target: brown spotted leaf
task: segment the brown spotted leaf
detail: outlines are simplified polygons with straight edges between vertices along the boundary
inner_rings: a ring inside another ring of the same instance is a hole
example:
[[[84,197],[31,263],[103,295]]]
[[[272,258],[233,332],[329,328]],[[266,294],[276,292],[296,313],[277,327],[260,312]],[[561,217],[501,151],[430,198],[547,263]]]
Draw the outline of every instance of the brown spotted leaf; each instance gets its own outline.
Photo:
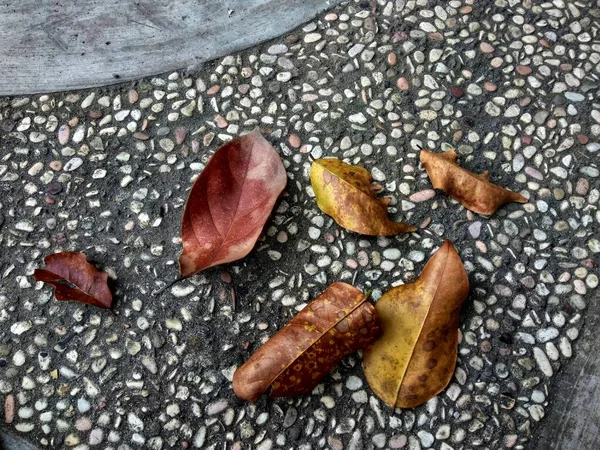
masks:
[[[254,402],[270,388],[270,395],[275,397],[303,395],[311,392],[321,379],[335,367],[343,357],[356,351],[375,341],[381,334],[378,318],[373,306],[361,291],[345,283],[337,282],[329,286],[323,293],[310,303],[268,341],[255,352],[246,363],[239,367],[233,377],[233,390],[239,398]]]
[[[392,288],[379,299],[375,306],[383,329],[383,337],[364,350],[363,365],[366,378],[373,392],[391,407],[409,408],[422,404],[443,390],[453,375],[457,357],[459,314],[461,306],[469,293],[469,281],[459,256],[451,242],[447,240],[442,247],[432,256],[415,282]]]
[[[46,269],[36,269],[34,273],[35,280],[44,282],[53,286],[57,300],[76,301],[96,306],[111,309],[112,296],[107,284],[108,274],[99,270],[87,261],[86,257],[83,253],[75,252],[61,252],[47,256],[44,260],[46,265]]]
[[[481,174],[474,174],[456,164],[457,154],[453,150],[439,154],[433,153],[422,149],[420,156],[420,160],[432,182],[434,188],[442,190],[462,204],[465,208],[483,215],[492,215],[500,206],[512,202],[525,203],[528,201],[521,195],[489,182],[489,171]]]
[[[277,152],[259,132],[257,130],[229,142],[215,152],[194,184],[188,197],[182,221],[182,232],[183,250],[179,260],[180,273],[182,277],[190,276],[199,271],[216,265],[241,259],[252,250],[267,220],[278,197],[285,187],[287,179],[285,169]]]
[[[405,232],[416,231],[415,227],[390,220],[386,209],[390,199],[376,197],[375,193],[376,187],[371,184],[372,179],[370,174],[364,167],[349,165],[338,159],[318,159],[312,163],[310,173],[311,184],[315,193],[317,204],[322,211],[329,215],[341,226],[351,231],[367,235],[394,235]]]

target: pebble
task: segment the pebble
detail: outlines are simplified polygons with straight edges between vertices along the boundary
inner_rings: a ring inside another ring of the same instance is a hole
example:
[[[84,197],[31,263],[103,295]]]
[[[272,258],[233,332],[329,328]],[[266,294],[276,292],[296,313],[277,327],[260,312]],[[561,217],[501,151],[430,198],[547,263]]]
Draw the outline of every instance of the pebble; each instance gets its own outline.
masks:
[[[397,87],[402,91],[407,91],[409,88],[409,83],[407,79],[403,77],[402,77],[397,80]]]
[[[494,47],[488,43],[486,42],[482,42],[480,45],[480,50],[484,53],[488,54],[493,52],[494,51]]]

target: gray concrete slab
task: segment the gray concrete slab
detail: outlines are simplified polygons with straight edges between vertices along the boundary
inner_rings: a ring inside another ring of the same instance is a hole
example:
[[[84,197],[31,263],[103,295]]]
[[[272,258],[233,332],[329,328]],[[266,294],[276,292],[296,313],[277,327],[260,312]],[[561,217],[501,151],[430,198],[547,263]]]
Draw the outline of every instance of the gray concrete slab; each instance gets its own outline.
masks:
[[[105,85],[184,68],[198,69],[203,62],[234,52],[273,38],[307,21],[323,10],[337,4],[339,0],[198,0],[159,1],[109,0],[94,0],[82,2],[25,0],[0,3],[0,95],[9,95],[51,92]]]

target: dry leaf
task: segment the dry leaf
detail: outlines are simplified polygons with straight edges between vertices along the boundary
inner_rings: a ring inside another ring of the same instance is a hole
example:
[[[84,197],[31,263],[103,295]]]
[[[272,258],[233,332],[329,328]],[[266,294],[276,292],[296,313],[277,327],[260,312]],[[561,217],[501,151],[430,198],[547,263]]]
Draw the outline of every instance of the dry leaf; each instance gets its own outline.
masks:
[[[244,257],[252,250],[267,220],[278,197],[285,187],[287,179],[285,169],[277,152],[259,132],[257,130],[229,142],[215,152],[194,184],[188,197],[182,221],[182,232],[183,250],[179,259],[180,273],[182,277],[190,276],[199,271],[216,265],[237,260]]]
[[[35,280],[44,282],[53,286],[55,290],[55,296],[57,300],[70,300],[110,309],[112,302],[112,296],[107,284],[108,274],[99,270],[88,262],[84,254],[77,252],[60,252],[46,257],[44,261],[46,265],[46,269],[36,269],[34,273]]]
[[[318,297],[310,303],[268,341],[255,352],[246,363],[239,367],[233,376],[233,390],[239,398],[254,402],[271,387],[270,395],[276,397],[302,395],[311,392],[321,379],[335,367],[343,357],[356,351],[375,341],[382,334],[374,307],[361,291],[345,283],[337,282],[331,285]]]
[[[349,165],[338,159],[318,159],[312,163],[310,173],[311,183],[316,196],[317,204],[322,211],[329,215],[341,226],[351,231],[367,235],[395,235],[399,233],[415,231],[415,227],[390,220],[387,213],[388,198],[377,198],[375,191],[377,187],[371,184],[372,179],[370,173],[363,167]]]
[[[366,349],[363,356],[363,367],[368,382],[375,394],[391,407],[409,408],[422,404],[443,390],[453,375],[457,357],[458,330],[460,309],[469,292],[469,281],[459,256],[451,242],[447,240],[442,247],[432,256],[415,282],[392,288],[379,299],[375,306],[383,329],[383,337]]]
[[[420,156],[420,160],[432,182],[434,188],[442,190],[462,204],[465,208],[483,215],[492,215],[500,206],[512,202],[524,203],[528,201],[521,195],[489,182],[489,171],[479,174],[475,174],[468,171],[456,164],[457,155],[455,151],[449,151],[439,154],[433,153],[422,149]]]

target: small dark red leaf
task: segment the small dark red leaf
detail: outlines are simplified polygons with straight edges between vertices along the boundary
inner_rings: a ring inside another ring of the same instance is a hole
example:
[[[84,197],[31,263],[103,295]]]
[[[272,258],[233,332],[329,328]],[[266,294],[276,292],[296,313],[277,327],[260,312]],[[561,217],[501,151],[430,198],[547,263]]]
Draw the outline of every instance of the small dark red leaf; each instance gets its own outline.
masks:
[[[47,256],[44,260],[46,265],[46,269],[36,269],[34,273],[35,280],[47,283],[54,287],[56,300],[77,301],[96,306],[111,309],[112,296],[107,284],[108,274],[99,270],[88,262],[85,255],[79,252],[61,252]]]

